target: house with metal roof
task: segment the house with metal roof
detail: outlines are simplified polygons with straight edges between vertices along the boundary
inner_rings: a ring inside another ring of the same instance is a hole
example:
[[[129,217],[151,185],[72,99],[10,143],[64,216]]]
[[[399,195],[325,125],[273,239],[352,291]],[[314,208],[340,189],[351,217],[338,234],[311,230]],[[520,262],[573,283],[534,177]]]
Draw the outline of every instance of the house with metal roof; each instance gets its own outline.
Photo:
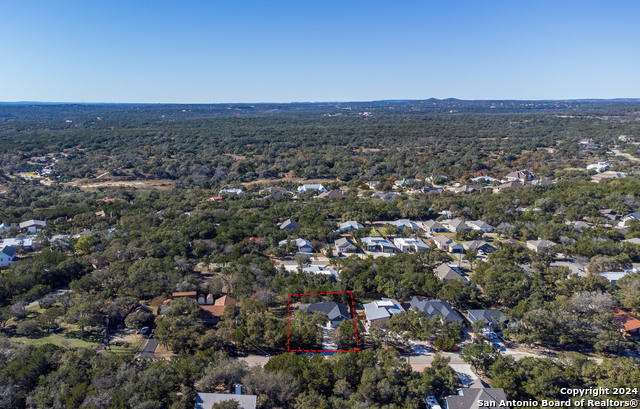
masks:
[[[46,221],[32,219],[27,221],[19,223],[19,227],[21,230],[26,229],[30,234],[34,234],[37,232],[42,230],[46,225]]]
[[[363,246],[366,251],[374,252],[391,253],[396,253],[397,249],[394,245],[387,240],[381,237],[366,237],[361,239]]]
[[[298,187],[297,190],[300,193],[306,193],[313,190],[323,192],[327,192],[326,188],[324,188],[324,186],[320,184],[305,184]]]
[[[394,197],[399,196],[401,195],[397,192],[393,192],[385,193],[376,192],[372,194],[372,197],[375,196],[379,197],[381,199],[391,199]]]
[[[321,302],[310,304],[305,304],[300,306],[299,309],[308,309],[309,311],[320,312],[328,317],[327,328],[336,328],[345,320],[350,320],[351,316],[347,307],[345,304],[331,301],[332,302]]]
[[[241,189],[235,188],[233,189],[223,189],[219,191],[219,195],[220,194],[224,193],[229,194],[243,195],[246,193]]]
[[[425,312],[428,319],[430,319],[437,315],[442,316],[442,320],[446,322],[464,322],[464,318],[446,302],[440,299],[430,300],[423,300],[417,297],[413,297],[410,301],[411,309],[416,309]]]
[[[499,324],[507,322],[507,318],[503,315],[502,311],[494,309],[480,309],[476,310],[468,310],[467,315],[470,322],[473,323],[479,320],[482,320],[492,329],[498,328]]]
[[[389,223],[397,227],[399,231],[401,231],[406,227],[410,228],[413,231],[423,230],[422,229],[418,224],[407,219],[400,219]]]
[[[308,240],[300,238],[296,238],[298,239],[293,239],[283,240],[278,243],[279,247],[285,246],[286,244],[290,242],[294,242],[298,249],[298,252],[303,253],[312,253],[313,251],[313,247],[312,249],[311,244]]]
[[[245,395],[241,394],[241,386],[236,384],[236,394],[205,393],[197,393],[194,409],[211,409],[214,404],[230,400],[238,402],[238,409],[256,409],[257,401],[257,395]]]
[[[418,238],[412,238],[414,237],[408,238],[399,237],[394,239],[393,244],[402,252],[408,252],[412,253],[417,252],[426,252],[430,250],[430,247]]]
[[[349,197],[346,195],[338,190],[331,190],[333,191],[324,192],[317,196],[317,198],[340,199],[346,199]]]
[[[368,325],[375,326],[379,328],[384,328],[389,318],[394,314],[405,312],[404,308],[395,300],[387,298],[383,298],[380,300],[376,300],[370,303],[364,304],[363,306],[365,310],[366,322]]]
[[[339,278],[338,273],[333,269],[327,267],[317,266],[311,266],[302,269],[303,272],[314,274],[318,274],[329,275],[333,277],[338,281],[340,281]]]
[[[348,222],[340,223],[339,227],[339,231],[344,232],[348,232],[354,230],[362,229],[364,226],[356,221],[346,221]]]

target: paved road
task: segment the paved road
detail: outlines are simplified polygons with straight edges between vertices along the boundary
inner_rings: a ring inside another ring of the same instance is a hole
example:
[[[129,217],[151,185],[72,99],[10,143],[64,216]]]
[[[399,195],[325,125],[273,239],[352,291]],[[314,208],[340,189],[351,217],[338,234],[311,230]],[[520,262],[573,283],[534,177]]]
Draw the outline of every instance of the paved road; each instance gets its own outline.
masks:
[[[238,360],[246,362],[249,366],[263,366],[269,361],[269,357],[262,356],[250,355],[251,356],[237,358]]]
[[[140,355],[140,357],[153,357],[155,351],[158,345],[158,341],[156,339],[150,338],[147,342],[145,346]]]
[[[50,296],[54,298],[57,298],[65,293],[70,291],[70,288],[66,287],[67,288],[63,288],[53,291],[45,296],[46,297]],[[38,305],[38,302],[41,299],[29,303],[26,307],[26,308],[30,308]]]

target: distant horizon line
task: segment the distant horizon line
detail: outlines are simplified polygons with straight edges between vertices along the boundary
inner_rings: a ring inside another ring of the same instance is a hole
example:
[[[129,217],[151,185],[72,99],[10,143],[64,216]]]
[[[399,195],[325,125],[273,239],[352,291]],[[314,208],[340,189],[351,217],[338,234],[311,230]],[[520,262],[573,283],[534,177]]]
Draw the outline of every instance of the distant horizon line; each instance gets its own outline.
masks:
[[[0,101],[0,106],[41,105],[283,105],[306,104],[310,105],[315,104],[343,104],[352,103],[356,104],[367,103],[388,103],[411,102],[434,101],[489,102],[640,102],[640,98],[578,98],[556,99],[461,99],[452,97],[440,99],[434,97],[425,99],[392,99],[352,101],[317,101],[313,102],[307,101],[277,102],[196,102],[192,103],[188,102],[89,102],[58,102],[36,101]]]

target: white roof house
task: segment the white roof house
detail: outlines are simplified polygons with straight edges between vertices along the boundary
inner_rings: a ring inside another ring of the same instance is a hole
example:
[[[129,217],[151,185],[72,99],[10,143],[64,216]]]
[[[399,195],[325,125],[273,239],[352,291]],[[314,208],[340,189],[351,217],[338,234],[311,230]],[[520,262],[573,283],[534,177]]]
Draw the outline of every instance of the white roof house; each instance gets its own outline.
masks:
[[[0,247],[5,247],[9,246],[14,247],[18,247],[22,246],[28,248],[28,247],[32,247],[33,243],[33,239],[29,238],[7,238],[2,241],[2,245]]]
[[[395,300],[387,298],[382,298],[381,300],[377,300],[363,305],[365,312],[367,323],[372,326],[374,322],[379,322],[382,324],[393,314],[405,312],[404,308]]]
[[[236,188],[234,189],[223,189],[219,191],[219,194],[225,193],[230,194],[243,195],[246,193],[241,189]]]
[[[340,232],[345,232],[355,230],[362,229],[363,225],[355,221],[346,221],[348,222],[340,223],[339,228]]]
[[[340,281],[339,278],[338,272],[335,270],[330,268],[318,266],[312,266],[301,269],[304,272],[314,274],[320,274],[333,276],[337,281]]]
[[[422,180],[421,179],[405,178],[404,179],[395,181],[394,184],[397,186],[401,186],[405,184],[410,183],[422,182]]]
[[[609,170],[612,166],[611,164],[604,162],[598,162],[598,163],[587,165],[586,169],[589,170],[593,169],[597,171],[597,172],[601,172]]]
[[[605,277],[612,285],[616,284],[618,280],[622,279],[622,278],[630,273],[629,269],[621,272],[601,272],[600,275],[601,276]]]
[[[395,238],[393,244],[402,252],[425,252],[430,250],[430,247],[418,238],[406,238],[398,237],[400,238]]]
[[[10,227],[10,226],[5,223],[1,223],[0,226],[0,232],[2,232]]]
[[[38,231],[42,230],[46,225],[46,221],[38,220],[32,220],[34,219],[19,223],[20,230],[21,229],[27,229],[29,233],[35,233]]]
[[[298,187],[297,190],[300,193],[305,193],[312,190],[316,190],[322,192],[326,192],[327,190],[320,184],[306,184]]]
[[[211,409],[215,403],[219,403],[224,401],[233,400],[239,403],[239,409],[256,409],[257,401],[257,395],[243,395],[238,391],[239,386],[236,386],[236,394],[203,393],[197,393],[196,397],[196,401],[194,409]]]
[[[501,181],[502,180],[487,176],[480,176],[478,177],[472,178],[471,181],[473,181],[477,183],[480,182],[488,183],[501,182]]]

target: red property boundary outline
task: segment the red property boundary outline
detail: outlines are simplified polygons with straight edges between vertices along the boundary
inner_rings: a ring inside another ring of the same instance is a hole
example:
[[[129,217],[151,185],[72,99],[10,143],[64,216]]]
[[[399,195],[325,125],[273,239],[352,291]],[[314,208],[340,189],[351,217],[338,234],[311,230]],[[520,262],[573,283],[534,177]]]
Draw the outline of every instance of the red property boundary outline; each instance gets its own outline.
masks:
[[[360,351],[359,344],[356,321],[356,316],[354,306],[353,295],[353,291],[342,291],[338,292],[328,292],[312,293],[290,294],[287,295],[287,351],[290,352],[351,352],[355,353]],[[356,350],[310,350],[294,349],[290,349],[290,328],[289,324],[290,310],[290,301],[291,297],[298,296],[315,295],[338,294],[348,293],[351,297],[351,300],[353,320],[355,332],[356,342]]]

